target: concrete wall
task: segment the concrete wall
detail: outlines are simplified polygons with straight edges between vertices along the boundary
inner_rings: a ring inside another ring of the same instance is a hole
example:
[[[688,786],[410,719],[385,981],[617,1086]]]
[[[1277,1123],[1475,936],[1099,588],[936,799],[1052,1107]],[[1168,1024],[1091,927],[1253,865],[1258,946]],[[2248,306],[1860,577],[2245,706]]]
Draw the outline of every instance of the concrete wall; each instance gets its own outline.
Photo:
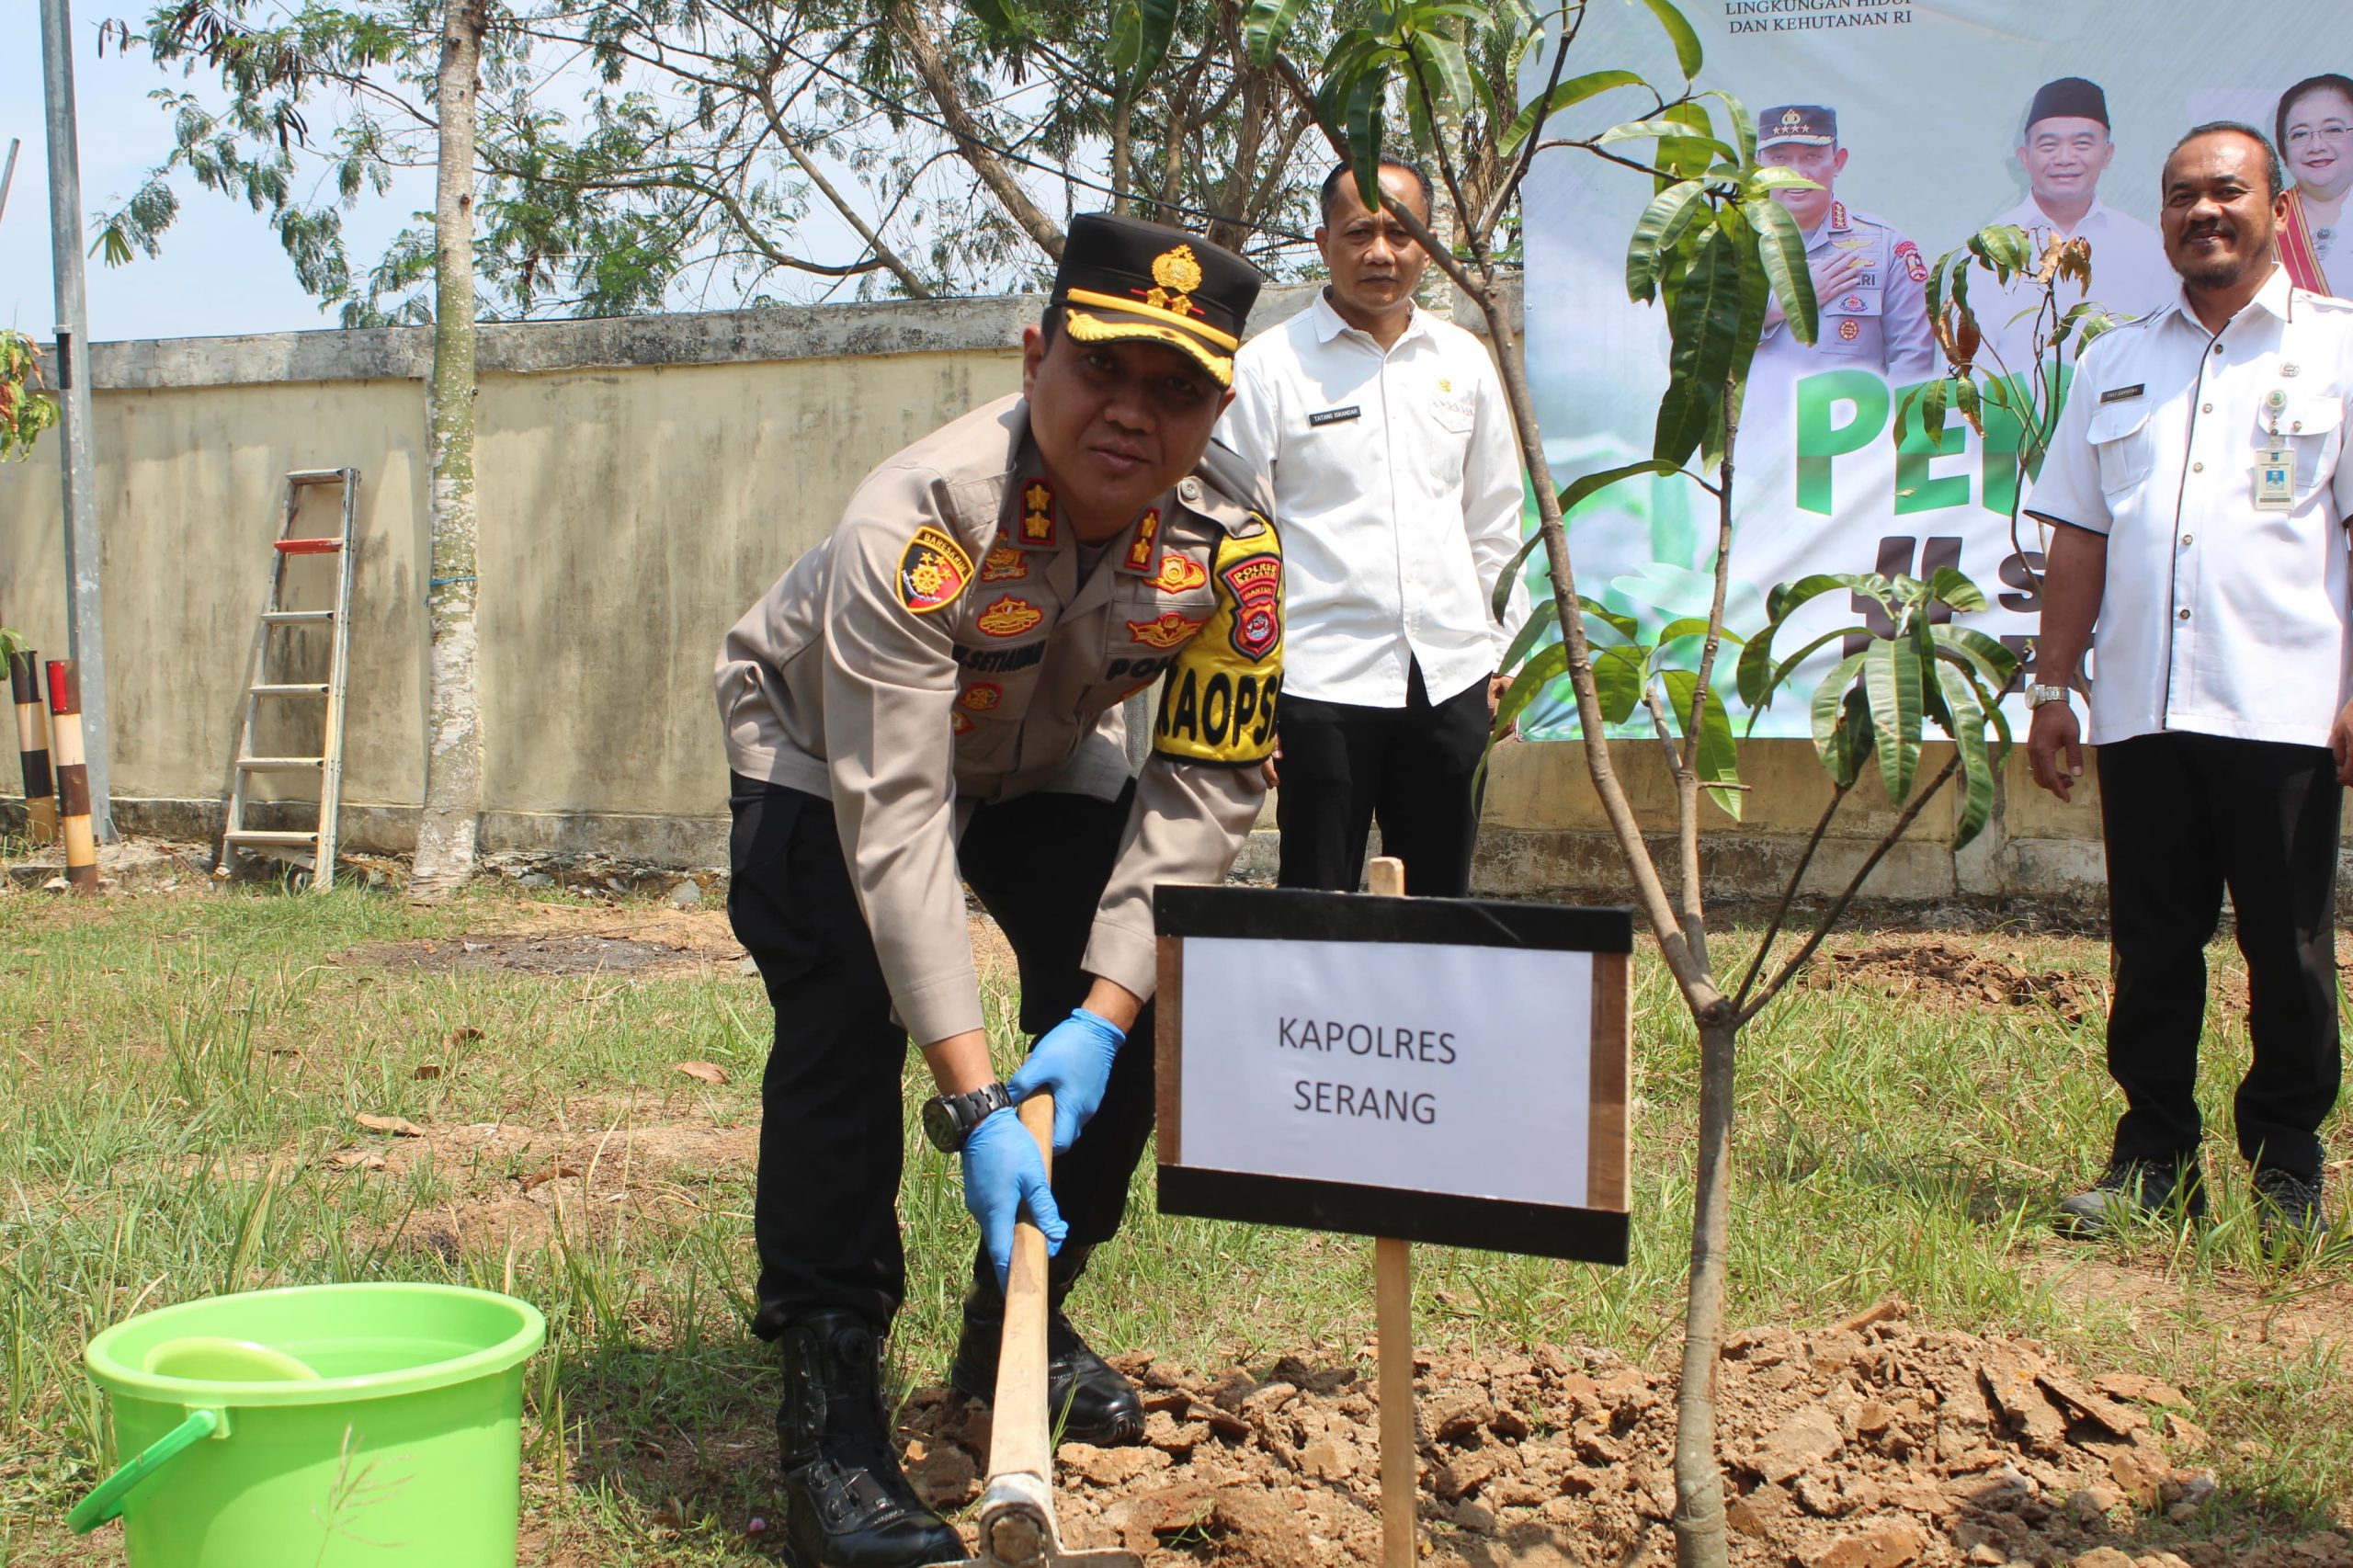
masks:
[[[1017,385],[1019,333],[1038,301],[1012,298],[488,327],[481,349],[479,481],[487,849],[602,853],[664,865],[724,864],[725,777],[708,677],[718,638],[746,605],[827,528],[870,465],[949,417]],[[95,420],[118,820],[126,827],[209,836],[217,824],[286,470],[351,465],[362,471],[343,832],[349,846],[397,851],[412,844],[423,753],[426,334],[418,328],[97,345]],[[1514,744],[1495,756],[1480,885],[1514,893],[1606,890],[1623,885],[1577,744]],[[1932,808],[1873,880],[1882,896],[2079,892],[2097,885],[2097,810],[2046,802],[2013,767],[2000,831],[1956,859],[1949,808]],[[1711,815],[1710,869],[1728,891],[1769,891],[1813,825],[1829,789],[1803,742],[1747,746],[1745,823]],[[32,462],[0,470],[0,615],[52,655],[64,649],[57,466],[46,448]],[[1842,880],[1893,813],[1870,787],[1856,790],[1824,849],[1820,876]],[[1651,747],[1620,750],[1646,823],[1671,825],[1671,792]],[[1260,324],[1282,321],[1309,299],[1297,288],[1268,296]],[[313,490],[308,531],[331,529],[324,492]],[[1246,863],[1272,865],[1264,835]]]

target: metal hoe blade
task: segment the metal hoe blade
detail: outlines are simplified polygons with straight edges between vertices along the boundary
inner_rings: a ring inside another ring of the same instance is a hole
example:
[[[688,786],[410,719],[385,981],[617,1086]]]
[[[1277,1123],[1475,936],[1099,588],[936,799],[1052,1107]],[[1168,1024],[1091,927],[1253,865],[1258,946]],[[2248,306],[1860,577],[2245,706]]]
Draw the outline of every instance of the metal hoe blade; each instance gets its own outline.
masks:
[[[1046,1241],[1041,1232],[1025,1220],[1016,1227],[995,1397],[989,1471],[979,1517],[980,1562],[986,1568],[1140,1568],[1135,1555],[1120,1549],[1067,1550],[1061,1540],[1052,1498],[1052,1460],[1048,1405]],[[1022,1102],[1019,1119],[1051,1163],[1052,1101],[1050,1095],[1036,1095]]]

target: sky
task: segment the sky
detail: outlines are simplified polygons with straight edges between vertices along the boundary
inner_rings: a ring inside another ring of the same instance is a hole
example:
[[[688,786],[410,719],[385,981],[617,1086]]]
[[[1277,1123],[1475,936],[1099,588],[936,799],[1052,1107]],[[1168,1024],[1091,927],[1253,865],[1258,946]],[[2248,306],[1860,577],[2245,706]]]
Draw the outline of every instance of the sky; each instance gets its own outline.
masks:
[[[161,256],[110,268],[94,256],[85,260],[90,341],[328,328],[335,324],[300,287],[276,237],[260,214],[182,178],[180,215],[165,237]],[[0,222],[0,323],[46,341],[56,324],[39,5],[36,0],[0,0],[0,164],[13,137],[23,141]],[[142,17],[141,0],[82,1],[73,17],[85,252],[93,239],[92,214],[119,205],[171,147],[170,122],[146,95],[160,87],[184,85],[176,66],[167,74],[144,53],[97,52],[98,26],[109,17]],[[432,199],[429,174],[417,174],[347,216],[355,256],[372,257]]]
[[[173,144],[167,112],[148,97],[159,89],[202,89],[206,79],[159,66],[145,52],[97,54],[99,25],[111,17],[143,20],[150,0],[79,0],[72,21],[89,334],[91,342],[333,328],[337,321],[303,290],[265,216],[181,175],[175,182],[181,207],[156,256],[112,268],[88,252],[97,230],[93,214],[119,208]],[[47,341],[56,325],[39,0],[0,0],[0,164],[13,137],[22,142],[0,221],[0,324]],[[373,263],[399,231],[429,218],[434,197],[429,168],[399,173],[388,196],[369,196],[344,215],[347,244],[355,269]],[[856,245],[847,226],[819,201],[801,226],[801,249],[814,256],[847,256]],[[692,271],[674,284],[668,304],[674,310],[727,309],[740,302],[740,292]],[[854,297],[854,287],[780,274],[764,286],[778,295]],[[855,177],[837,165],[826,171],[839,187],[855,189]],[[577,69],[584,92],[591,84],[585,69],[555,62],[556,79]]]

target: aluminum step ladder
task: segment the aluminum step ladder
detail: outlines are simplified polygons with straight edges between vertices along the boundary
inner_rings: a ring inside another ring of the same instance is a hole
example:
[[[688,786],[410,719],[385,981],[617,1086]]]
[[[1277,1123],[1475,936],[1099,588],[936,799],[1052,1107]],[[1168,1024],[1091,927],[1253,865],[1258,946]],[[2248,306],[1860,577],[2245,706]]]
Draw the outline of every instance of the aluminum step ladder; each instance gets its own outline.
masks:
[[[226,824],[215,878],[230,877],[242,855],[273,858],[308,872],[311,890],[324,892],[333,885],[341,781],[350,608],[353,595],[356,514],[359,470],[342,468],[290,472],[287,475],[279,531],[273,546],[270,584],[255,641],[227,806]],[[246,827],[251,779],[259,774],[310,773],[318,778],[317,816],[311,830],[258,830]],[[321,705],[318,755],[265,755],[256,750],[263,703],[320,701]],[[333,557],[335,564],[333,609],[287,609],[290,566],[312,557]],[[324,679],[298,679],[284,666],[292,657],[289,630],[312,625],[332,629]],[[294,530],[306,487],[340,486],[340,531],[334,535],[298,535]]]

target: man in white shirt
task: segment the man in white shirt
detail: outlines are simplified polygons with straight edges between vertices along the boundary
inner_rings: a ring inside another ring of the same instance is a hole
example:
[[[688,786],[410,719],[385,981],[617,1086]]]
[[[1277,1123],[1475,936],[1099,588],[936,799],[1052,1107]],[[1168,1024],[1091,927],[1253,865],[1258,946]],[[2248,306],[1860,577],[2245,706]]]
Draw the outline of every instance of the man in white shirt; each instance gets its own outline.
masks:
[[[2155,231],[2100,201],[2097,184],[2115,155],[2104,91],[2096,82],[2067,76],[2043,85],[2032,99],[2016,153],[2030,187],[2026,199],[1991,222],[2026,229],[2039,256],[2053,237],[2086,240],[2091,251],[2091,280],[2087,294],[2063,286],[2057,299],[2063,312],[2087,297],[2116,316],[2140,318],[2165,307],[2177,293],[2177,281]],[[1982,332],[1991,349],[1980,361],[2019,376],[2030,372],[2034,318],[2030,312],[2040,301],[2040,287],[2022,278],[2003,287],[1983,278],[1973,279],[1972,297]]]
[[[2127,1099],[2105,1176],[2061,1205],[2061,1228],[2077,1235],[2108,1233],[2122,1215],[2203,1212],[2194,1083],[2206,992],[2204,955],[2228,887],[2248,971],[2253,1063],[2234,1101],[2237,1143],[2250,1164],[2267,1242],[2323,1239],[2321,1126],[2341,1080],[2333,915],[2342,786],[2353,778],[2353,609],[2349,609],[2346,518],[2353,510],[2353,463],[2343,460],[2353,402],[2353,305],[2293,287],[2276,257],[2283,176],[2274,151],[2254,128],[2220,122],[2196,128],[2174,149],[2162,176],[2164,246],[2183,283],[2175,301],[2143,324],[2109,333],[2086,351],[2028,510],[2052,527],[2038,665],[2053,680],[2075,671],[2098,625],[2090,698],[2110,893],[2116,985],[2108,1032],[2108,1066]],[[2083,767],[2066,685],[2036,685],[2029,751],[2036,781],[2064,801]]]
[[[1506,619],[1494,616],[1493,592],[1521,540],[1522,468],[1500,380],[1477,337],[1414,306],[1414,291],[1429,261],[1392,211],[1367,210],[1349,170],[1326,178],[1317,240],[1332,280],[1307,311],[1243,347],[1235,358],[1235,399],[1220,426],[1220,438],[1270,478],[1284,540],[1289,623],[1278,755],[1281,886],[1350,891],[1359,886],[1370,824],[1379,820],[1385,853],[1404,860],[1409,893],[1461,897],[1467,892],[1478,816],[1472,786],[1500,683],[1495,673],[1528,606],[1524,587],[1514,585]],[[1408,165],[1383,163],[1380,185],[1391,200],[1429,217],[1428,179]]]

